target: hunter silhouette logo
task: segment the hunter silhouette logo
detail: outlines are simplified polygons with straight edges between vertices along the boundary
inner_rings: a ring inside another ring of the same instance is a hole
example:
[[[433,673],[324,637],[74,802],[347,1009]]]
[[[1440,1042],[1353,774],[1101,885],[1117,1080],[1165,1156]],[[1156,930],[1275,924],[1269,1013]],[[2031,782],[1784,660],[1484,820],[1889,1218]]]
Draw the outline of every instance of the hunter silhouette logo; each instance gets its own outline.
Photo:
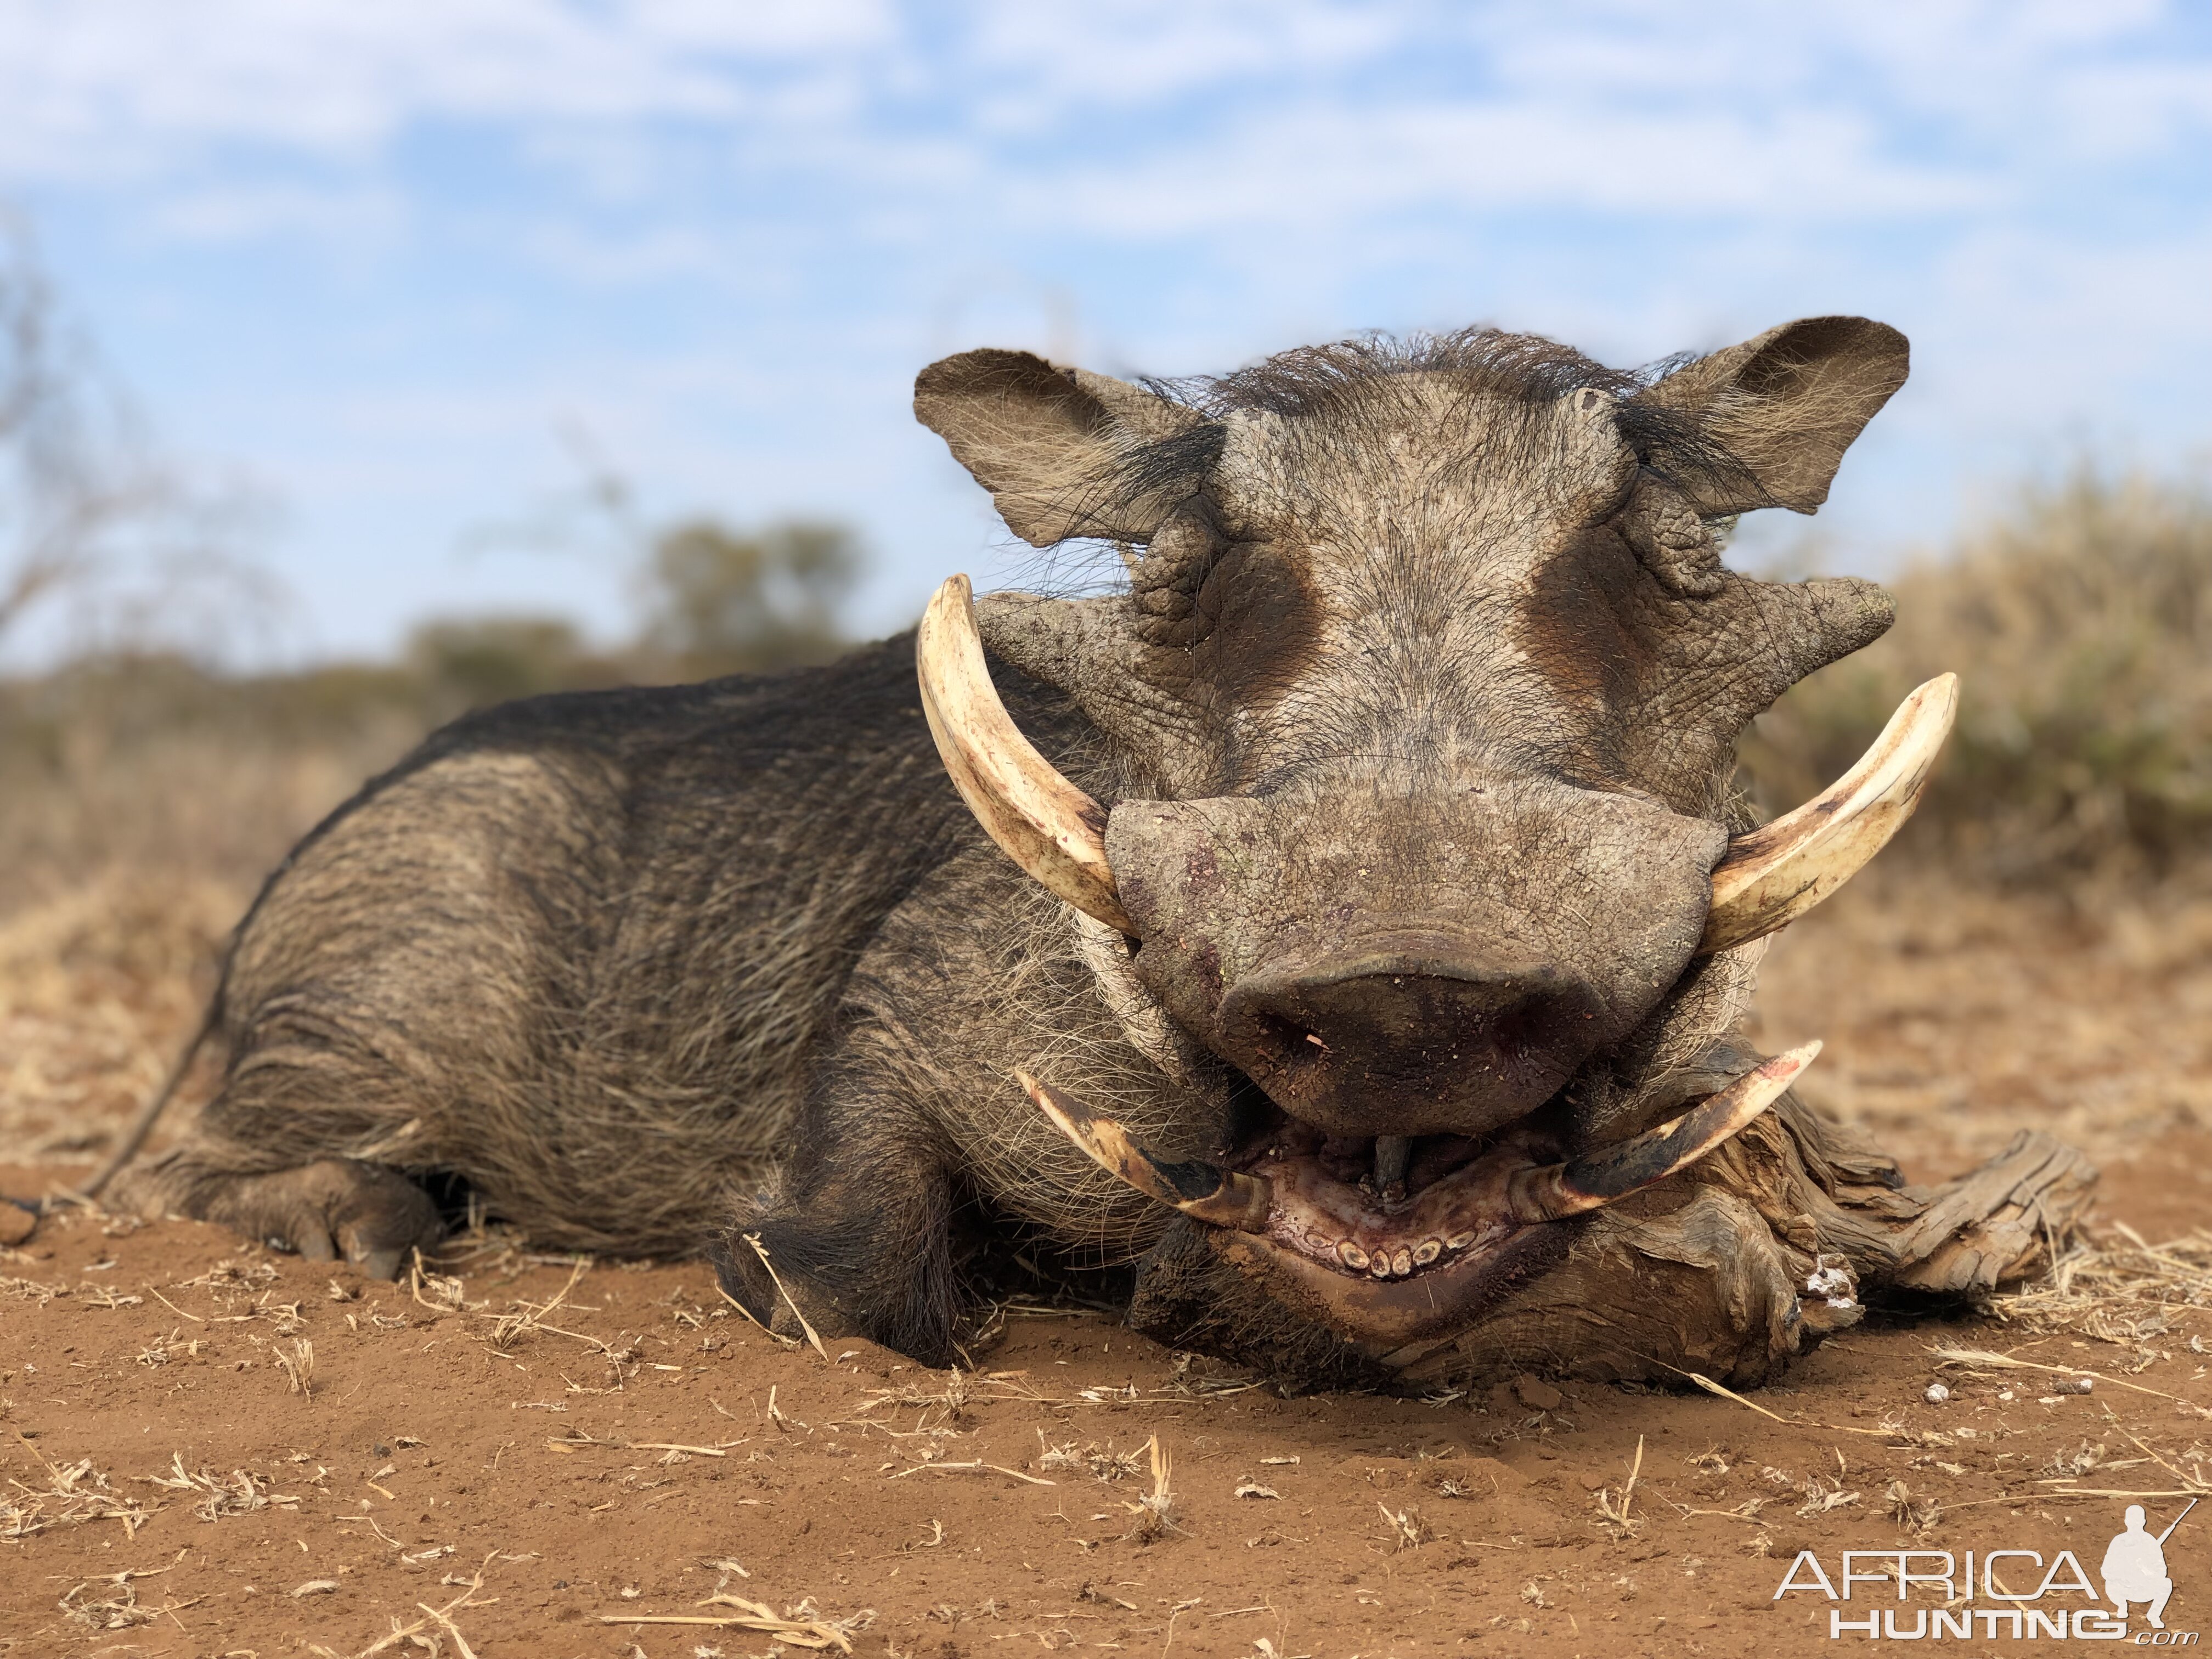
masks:
[[[2193,1499],[2163,1532],[2153,1536],[2145,1530],[2146,1511],[2140,1504],[2130,1504],[2124,1512],[2124,1530],[2112,1539],[2103,1558],[2100,1572],[2107,1599],[2112,1601],[2122,1619],[2128,1617],[2130,1602],[2146,1602],[2146,1620],[2154,1629],[2165,1629],[2162,1615],[2174,1586],[2166,1571],[2162,1546],[2198,1501]]]

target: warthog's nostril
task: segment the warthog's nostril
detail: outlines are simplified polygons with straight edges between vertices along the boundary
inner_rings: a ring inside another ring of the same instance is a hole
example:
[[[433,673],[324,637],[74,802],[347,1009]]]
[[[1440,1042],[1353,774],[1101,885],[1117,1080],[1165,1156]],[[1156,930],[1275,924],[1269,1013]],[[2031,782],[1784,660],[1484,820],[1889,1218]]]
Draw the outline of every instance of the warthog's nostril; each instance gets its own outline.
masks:
[[[1555,1089],[1594,1041],[1593,999],[1578,979],[1540,967],[1507,967],[1457,957],[1369,951],[1322,960],[1269,966],[1233,984],[1220,1006],[1220,1039],[1224,1054],[1245,1068],[1285,1109],[1338,1133],[1389,1138],[1430,1133],[1480,1133],[1533,1109]],[[1404,1175],[1404,1150],[1384,1145],[1374,1153],[1376,1182],[1385,1189]]]

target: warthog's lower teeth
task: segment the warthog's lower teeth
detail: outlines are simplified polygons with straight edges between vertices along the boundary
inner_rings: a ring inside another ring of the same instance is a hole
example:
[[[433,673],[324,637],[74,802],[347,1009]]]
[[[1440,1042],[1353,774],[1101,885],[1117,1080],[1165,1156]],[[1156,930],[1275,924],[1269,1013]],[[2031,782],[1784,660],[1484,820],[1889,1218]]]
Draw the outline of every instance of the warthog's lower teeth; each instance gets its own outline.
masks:
[[[1198,1219],[1250,1232],[1265,1227],[1273,1197],[1272,1183],[1264,1177],[1225,1170],[1200,1160],[1165,1161],[1151,1153],[1116,1121],[1091,1112],[1024,1072],[1014,1075],[1036,1105],[1064,1134],[1101,1167],[1143,1194]]]
[[[1676,1173],[1711,1152],[1747,1127],[1771,1105],[1819,1054],[1822,1045],[1816,1041],[1773,1057],[1679,1117],[1645,1133],[1566,1162],[1516,1172],[1510,1187],[1513,1218],[1524,1223],[1558,1219],[1596,1209]]]

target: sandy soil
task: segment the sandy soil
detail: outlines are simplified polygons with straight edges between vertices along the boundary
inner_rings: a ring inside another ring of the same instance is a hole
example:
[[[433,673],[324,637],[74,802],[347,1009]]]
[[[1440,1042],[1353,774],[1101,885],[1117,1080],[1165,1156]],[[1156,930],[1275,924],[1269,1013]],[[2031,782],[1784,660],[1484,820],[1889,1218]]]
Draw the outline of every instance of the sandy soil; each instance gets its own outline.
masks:
[[[1827,1037],[1815,1098],[1875,1127],[1921,1174],[1945,1173],[2036,1123],[2072,1137],[2106,1164],[2104,1249],[1988,1316],[1862,1325],[1750,1400],[1523,1381],[1470,1399],[1283,1398],[1257,1379],[1137,1340],[1096,1313],[1014,1308],[968,1372],[931,1372],[849,1340],[817,1352],[771,1340],[722,1303],[702,1265],[580,1264],[479,1233],[434,1277],[395,1287],[273,1255],[198,1224],[58,1214],[0,1259],[0,1652],[29,1655],[524,1654],[693,1659],[818,1648],[939,1659],[1077,1648],[1196,1656],[1729,1654],[1826,1649],[1831,1602],[1775,1589],[1802,1548],[1836,1577],[1843,1550],[2072,1550],[2092,1572],[2138,1492],[2157,1530],[2212,1481],[2212,1248],[2141,1252],[2112,1222],[2167,1241],[2203,1223],[2212,1174],[2212,907],[2179,901],[2096,914],[1868,883],[1801,925],[1771,959],[1762,1038]],[[217,901],[152,907],[141,926],[112,927],[113,893],[23,919],[1,945],[0,1192],[38,1193],[78,1176],[189,1023]],[[2212,1504],[2168,1542],[2173,1630],[2212,1626]],[[2011,1355],[2026,1366],[1946,1363],[1944,1346]],[[2008,1558],[1998,1586],[2031,1593],[2039,1569]],[[2001,1623],[1971,1651],[2021,1648]]]

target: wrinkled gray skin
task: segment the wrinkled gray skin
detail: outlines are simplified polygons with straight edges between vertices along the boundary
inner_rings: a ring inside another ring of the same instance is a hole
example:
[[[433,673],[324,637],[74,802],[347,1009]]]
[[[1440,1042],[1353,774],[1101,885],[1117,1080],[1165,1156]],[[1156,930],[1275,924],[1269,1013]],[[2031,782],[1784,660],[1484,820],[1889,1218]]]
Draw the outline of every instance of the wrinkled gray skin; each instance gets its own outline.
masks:
[[[1057,766],[1110,807],[1107,851],[1137,938],[1127,943],[1037,889],[981,837],[942,775],[919,711],[907,636],[823,670],[696,687],[541,698],[459,721],[331,817],[274,874],[241,929],[220,1000],[228,1075],[194,1136],[144,1177],[145,1200],[385,1271],[441,1226],[420,1177],[455,1174],[545,1244],[654,1253],[714,1246],[726,1285],[765,1319],[780,1301],[743,1234],[756,1235],[816,1325],[943,1361],[975,1274],[997,1264],[1135,1269],[1135,1297],[1170,1256],[1186,1300],[1194,1225],[1104,1176],[1040,1116],[1010,1079],[1021,1067],[1127,1124],[1164,1156],[1224,1158],[1285,1115],[1343,1139],[1536,1133],[1571,1152],[1635,1134],[1748,1064],[1726,1046],[1747,1001],[1759,947],[1698,958],[1712,866],[1745,818],[1729,787],[1737,733],[1789,685],[1881,633],[1890,605],[1864,582],[1760,583],[1723,568],[1710,526],[1754,507],[1816,508],[1848,445],[1906,375],[1904,337],[1863,319],[1815,319],[1636,377],[1531,337],[1489,333],[1295,351],[1215,382],[1139,387],[1004,350],[963,353],[921,375],[915,408],[1033,544],[1092,538],[1122,548],[1128,588],[1099,599],[988,596],[978,615],[1012,714]],[[1246,1276],[1205,1294],[1241,1297],[1239,1352],[1323,1352],[1340,1314]],[[1562,1224],[1458,1297],[1461,1321],[1561,1258],[1577,1224]]]

